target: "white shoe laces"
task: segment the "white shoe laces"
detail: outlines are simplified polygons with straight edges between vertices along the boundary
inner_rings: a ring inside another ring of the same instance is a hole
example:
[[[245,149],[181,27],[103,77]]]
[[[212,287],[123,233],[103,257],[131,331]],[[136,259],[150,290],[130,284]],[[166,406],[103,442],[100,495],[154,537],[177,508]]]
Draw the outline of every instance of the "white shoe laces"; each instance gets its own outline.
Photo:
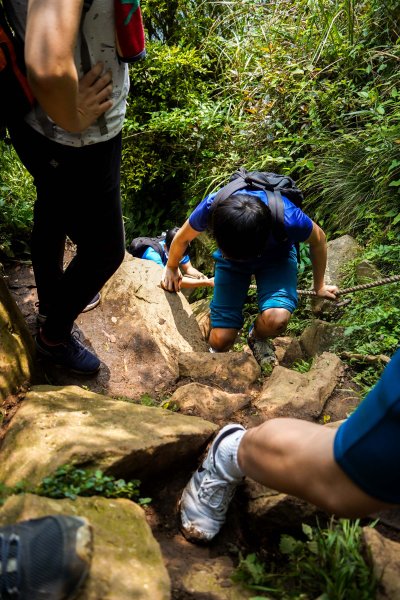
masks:
[[[213,511],[217,511],[221,516],[225,515],[227,511],[237,485],[236,483],[226,481],[220,478],[213,478],[208,475],[206,475],[200,485],[198,492],[198,498],[201,503]]]

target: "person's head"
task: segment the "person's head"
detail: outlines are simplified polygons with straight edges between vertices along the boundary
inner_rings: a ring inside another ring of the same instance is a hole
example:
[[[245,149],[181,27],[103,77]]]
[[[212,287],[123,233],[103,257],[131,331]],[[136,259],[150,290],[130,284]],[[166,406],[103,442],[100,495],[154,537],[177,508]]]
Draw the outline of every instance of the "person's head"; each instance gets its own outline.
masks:
[[[175,226],[167,231],[165,239],[165,244],[168,251],[169,251],[171,244],[176,234],[179,230],[179,227]]]
[[[225,257],[235,260],[244,260],[254,258],[261,255],[265,248],[271,228],[271,215],[269,207],[255,196],[242,193],[236,193],[227,198],[215,201],[212,205],[208,221],[208,227],[216,241],[219,248]]]

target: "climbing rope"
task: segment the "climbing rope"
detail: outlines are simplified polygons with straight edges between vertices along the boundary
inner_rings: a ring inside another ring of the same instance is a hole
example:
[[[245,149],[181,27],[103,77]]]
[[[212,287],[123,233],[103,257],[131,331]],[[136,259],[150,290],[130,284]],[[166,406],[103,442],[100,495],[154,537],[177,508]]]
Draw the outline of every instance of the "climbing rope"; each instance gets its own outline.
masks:
[[[336,295],[337,297],[341,295],[352,293],[356,291],[369,289],[375,287],[400,281],[400,275],[395,275],[393,276],[387,277],[381,280],[374,281],[366,284],[362,284],[355,286],[339,290]],[[316,296],[316,292],[313,290],[297,290],[298,295],[312,296]],[[256,285],[253,284],[250,286],[252,289],[256,289]]]

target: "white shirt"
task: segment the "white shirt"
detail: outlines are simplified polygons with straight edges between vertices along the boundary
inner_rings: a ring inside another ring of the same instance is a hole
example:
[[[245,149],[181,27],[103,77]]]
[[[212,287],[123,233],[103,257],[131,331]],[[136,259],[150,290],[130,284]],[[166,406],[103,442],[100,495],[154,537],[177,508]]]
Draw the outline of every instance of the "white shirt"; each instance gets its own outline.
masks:
[[[85,17],[83,30],[90,54],[92,66],[101,61],[104,65],[104,71],[112,70],[113,89],[112,96],[113,106],[105,114],[107,133],[102,136],[98,123],[94,124],[81,133],[69,133],[54,123],[38,106],[29,113],[25,120],[35,130],[61,144],[79,147],[108,140],[116,136],[122,128],[126,110],[126,101],[129,90],[129,78],[128,65],[119,61],[115,49],[114,0],[94,0],[92,5]],[[7,10],[17,33],[24,38],[28,0],[6,0]],[[79,33],[75,50],[75,62],[80,78],[83,74],[81,66],[80,49],[81,37]]]

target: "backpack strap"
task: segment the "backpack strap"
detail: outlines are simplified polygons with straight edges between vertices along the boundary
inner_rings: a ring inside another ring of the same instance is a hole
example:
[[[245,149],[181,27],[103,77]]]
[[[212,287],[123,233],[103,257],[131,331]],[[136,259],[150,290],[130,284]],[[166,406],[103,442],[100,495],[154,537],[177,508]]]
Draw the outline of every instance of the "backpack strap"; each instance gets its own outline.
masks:
[[[281,194],[279,190],[272,191],[265,189],[266,194],[268,199],[268,204],[271,214],[272,221],[273,225],[273,234],[278,241],[285,241],[287,237],[286,231],[284,225],[284,205],[283,200]]]
[[[248,186],[245,176],[246,171],[241,168],[235,173],[235,179],[233,179],[227,184],[219,190],[214,198],[214,201],[219,200],[224,200],[237,191],[244,189]]]
[[[80,35],[81,41],[80,48],[82,67],[84,73],[86,73],[90,70],[92,66],[88,46],[83,30],[83,26],[85,18],[87,13],[91,7],[93,0],[84,0],[83,5],[80,26]],[[98,123],[101,135],[106,135],[108,132],[105,116],[104,113],[98,117],[97,122]]]

